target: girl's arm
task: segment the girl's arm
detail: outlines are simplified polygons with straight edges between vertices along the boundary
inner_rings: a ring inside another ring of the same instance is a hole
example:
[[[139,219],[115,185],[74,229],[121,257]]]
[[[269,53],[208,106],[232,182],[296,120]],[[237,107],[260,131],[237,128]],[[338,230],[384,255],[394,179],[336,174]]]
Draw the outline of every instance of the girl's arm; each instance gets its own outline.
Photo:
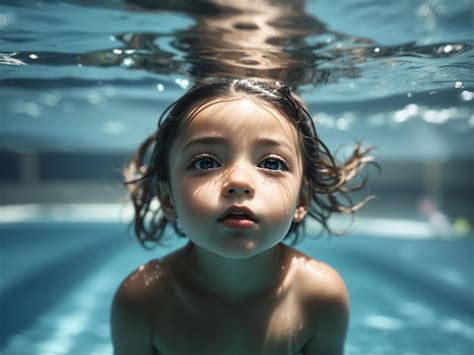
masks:
[[[145,305],[142,298],[132,289],[124,287],[122,283],[115,295],[111,312],[111,332],[114,351],[114,355],[128,355],[132,354],[149,355],[158,355],[152,343],[152,334],[150,322],[145,311]]]

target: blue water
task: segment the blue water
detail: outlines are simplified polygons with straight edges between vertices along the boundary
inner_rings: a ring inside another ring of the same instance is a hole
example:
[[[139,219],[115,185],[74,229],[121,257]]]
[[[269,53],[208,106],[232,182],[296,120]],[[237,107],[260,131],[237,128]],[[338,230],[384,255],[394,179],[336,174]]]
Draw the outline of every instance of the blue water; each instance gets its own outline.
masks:
[[[128,238],[123,224],[27,223],[22,225],[10,224],[0,226],[2,269],[7,278],[2,281],[2,319],[1,330],[2,336],[0,346],[4,355],[42,354],[110,354],[112,350],[109,335],[109,313],[112,296],[118,284],[126,274],[146,261],[160,256],[184,244],[176,239],[166,248],[145,252]],[[474,321],[474,291],[472,287],[472,269],[474,245],[473,240],[461,240],[456,242],[376,238],[354,235],[340,239],[305,240],[298,248],[311,256],[329,263],[337,268],[345,280],[351,296],[351,315],[350,328],[346,345],[347,354],[445,354],[471,354],[473,349]]]
[[[184,242],[174,239],[169,248],[147,252],[131,241],[125,225],[97,214],[92,222],[57,222],[48,211],[39,220],[27,218],[29,209],[59,203],[60,210],[88,202],[123,204],[123,190],[109,190],[120,183],[117,176],[124,158],[154,129],[160,112],[200,78],[207,75],[270,76],[297,88],[312,113],[320,135],[331,149],[362,139],[374,146],[384,174],[371,186],[379,197],[368,205],[367,221],[378,220],[377,229],[365,227],[342,239],[305,240],[298,249],[335,267],[345,279],[351,296],[351,320],[346,349],[348,355],[474,354],[474,240],[472,236],[474,187],[472,183],[474,116],[474,0],[331,0],[295,1],[287,8],[284,1],[248,2],[258,9],[235,22],[239,1],[224,8],[216,2],[186,2],[118,1],[0,0],[0,195],[0,324],[0,354],[111,354],[109,311],[113,292],[124,276],[146,261],[172,251]],[[436,207],[429,216],[419,211],[424,200]],[[247,33],[254,23],[259,23],[263,37]]]
[[[220,73],[215,53],[226,59],[230,44],[220,38],[222,31],[213,31],[198,21],[213,16],[190,6],[173,6],[129,11],[122,1],[4,1],[0,2],[0,127],[1,148],[15,150],[19,142],[31,150],[130,151],[154,129],[158,113],[202,75]],[[428,159],[473,158],[474,148],[469,142],[473,131],[473,4],[473,0],[423,0],[390,2],[373,0],[343,1],[316,0],[308,2],[293,18],[279,17],[273,29],[278,35],[268,35],[267,42],[279,44],[266,49],[261,45],[256,47],[270,58],[262,64],[271,66],[271,59],[281,61],[282,75],[295,82],[314,115],[321,134],[331,147],[362,138],[379,147],[379,155],[383,158]],[[267,72],[237,61],[220,71],[228,74],[240,69],[262,76]],[[250,50],[244,41],[232,54],[245,57]],[[278,2],[261,1],[271,8],[278,8]],[[279,35],[291,38],[286,43]]]

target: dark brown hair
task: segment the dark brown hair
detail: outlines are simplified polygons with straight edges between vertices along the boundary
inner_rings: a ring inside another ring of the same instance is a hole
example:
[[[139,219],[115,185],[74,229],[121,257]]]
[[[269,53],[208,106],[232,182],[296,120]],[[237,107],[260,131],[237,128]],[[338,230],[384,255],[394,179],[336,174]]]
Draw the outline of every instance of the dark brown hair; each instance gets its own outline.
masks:
[[[205,104],[217,99],[225,99],[242,94],[270,105],[279,111],[298,131],[299,142],[303,153],[303,175],[308,184],[311,200],[307,214],[320,223],[325,231],[333,233],[327,222],[333,213],[353,213],[365,204],[369,197],[355,204],[350,197],[352,193],[363,188],[367,181],[365,177],[354,185],[354,180],[367,163],[374,163],[373,157],[368,155],[372,147],[364,148],[357,144],[348,158],[340,164],[337,164],[328,148],[318,137],[313,120],[300,99],[285,86],[247,80],[212,80],[199,83],[192,87],[187,93],[166,109],[159,119],[157,131],[146,139],[138,148],[123,171],[135,210],[134,229],[137,238],[145,248],[162,241],[169,223],[161,212],[157,195],[158,183],[169,181],[169,164],[168,160],[172,142],[181,133],[181,126]],[[293,222],[285,238],[293,236],[293,244],[297,243],[304,234],[304,221],[299,223]],[[178,236],[185,236],[176,221],[172,225]]]

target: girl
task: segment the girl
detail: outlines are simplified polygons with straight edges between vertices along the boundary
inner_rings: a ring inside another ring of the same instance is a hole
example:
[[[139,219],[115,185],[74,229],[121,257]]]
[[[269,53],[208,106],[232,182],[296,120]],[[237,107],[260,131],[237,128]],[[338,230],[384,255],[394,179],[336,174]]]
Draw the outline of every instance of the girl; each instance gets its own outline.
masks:
[[[162,258],[151,261],[126,278],[117,290],[112,307],[111,322],[115,354],[325,354],[342,354],[349,313],[348,293],[341,278],[330,266],[309,257],[282,243],[285,238],[294,237],[293,242],[300,240],[306,214],[317,220],[328,230],[328,219],[333,212],[352,213],[364,203],[352,204],[348,194],[362,186],[348,187],[349,183],[372,158],[368,156],[369,150],[356,146],[351,157],[340,166],[335,163],[329,151],[317,136],[312,119],[298,98],[285,86],[242,80],[204,82],[195,86],[167,110],[161,118],[158,132],[143,143],[127,167],[125,176],[130,182],[132,200],[135,208],[135,233],[144,247],[161,241],[169,224],[177,234],[188,238],[188,245]],[[144,163],[146,152],[153,143],[154,147],[148,163]]]

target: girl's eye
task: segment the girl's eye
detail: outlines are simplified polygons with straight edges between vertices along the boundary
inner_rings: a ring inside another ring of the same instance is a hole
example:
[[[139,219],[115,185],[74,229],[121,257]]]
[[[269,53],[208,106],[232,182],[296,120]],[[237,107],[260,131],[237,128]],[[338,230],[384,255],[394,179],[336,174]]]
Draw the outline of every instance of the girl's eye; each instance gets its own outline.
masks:
[[[269,170],[288,170],[288,168],[286,164],[282,159],[272,158],[268,158],[263,161],[259,166],[260,167]]]
[[[205,170],[214,169],[220,167],[220,163],[215,159],[209,156],[202,156],[204,157],[199,157],[192,162],[191,164],[193,168],[200,170]]]

